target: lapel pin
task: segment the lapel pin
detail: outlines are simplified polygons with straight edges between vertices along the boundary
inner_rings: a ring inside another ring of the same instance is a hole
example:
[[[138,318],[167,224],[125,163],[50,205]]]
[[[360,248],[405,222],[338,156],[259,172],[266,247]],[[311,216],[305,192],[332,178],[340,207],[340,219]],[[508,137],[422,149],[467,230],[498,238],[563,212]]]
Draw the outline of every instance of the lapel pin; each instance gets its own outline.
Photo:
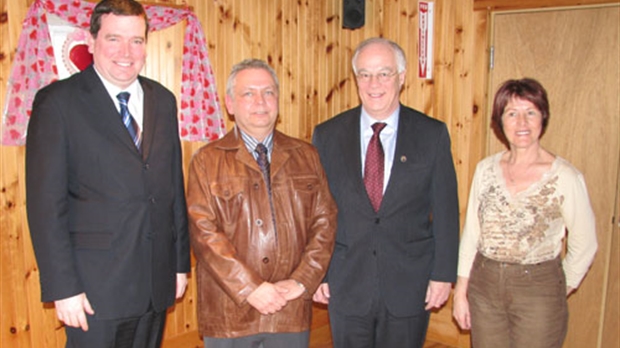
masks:
[[[400,157],[400,161],[401,163],[405,163],[407,161],[407,157],[404,155]]]

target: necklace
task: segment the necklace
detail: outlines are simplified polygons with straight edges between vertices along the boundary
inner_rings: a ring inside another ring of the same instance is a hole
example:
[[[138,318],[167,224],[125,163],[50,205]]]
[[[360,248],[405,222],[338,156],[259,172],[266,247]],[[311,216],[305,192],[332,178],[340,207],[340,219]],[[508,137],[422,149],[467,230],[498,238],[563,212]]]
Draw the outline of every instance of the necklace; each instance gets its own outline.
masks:
[[[513,173],[511,171],[511,167],[509,163],[507,163],[506,166],[508,177],[510,183],[513,184],[515,183],[515,179]],[[528,167],[525,172],[529,169],[529,165]]]
[[[531,168],[535,166],[536,162],[529,163],[525,165],[525,169],[520,174],[518,173],[513,172],[514,166],[513,164],[511,167],[511,164],[508,160],[506,163],[506,171],[508,178],[508,180],[512,186],[518,179],[527,179]]]

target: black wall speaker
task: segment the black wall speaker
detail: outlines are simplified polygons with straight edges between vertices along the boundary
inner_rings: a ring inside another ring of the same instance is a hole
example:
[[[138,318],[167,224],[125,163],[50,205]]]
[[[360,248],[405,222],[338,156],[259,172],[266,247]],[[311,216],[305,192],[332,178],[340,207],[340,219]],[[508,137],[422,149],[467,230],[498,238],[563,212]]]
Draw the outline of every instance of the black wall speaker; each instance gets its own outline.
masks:
[[[342,25],[344,28],[355,29],[362,27],[365,23],[365,0],[343,0],[343,10]]]

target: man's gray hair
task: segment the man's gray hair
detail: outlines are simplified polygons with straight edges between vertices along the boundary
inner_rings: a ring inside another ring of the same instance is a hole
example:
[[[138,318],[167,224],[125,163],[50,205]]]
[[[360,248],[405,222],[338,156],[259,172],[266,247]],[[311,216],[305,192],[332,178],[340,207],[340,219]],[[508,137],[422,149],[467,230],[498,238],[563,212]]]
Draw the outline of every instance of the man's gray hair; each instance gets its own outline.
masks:
[[[353,70],[355,75],[357,75],[357,68],[356,63],[359,55],[363,49],[372,44],[381,44],[389,46],[392,50],[395,56],[397,65],[397,72],[402,73],[406,68],[406,59],[405,54],[402,48],[396,43],[390,40],[383,38],[377,37],[373,37],[365,40],[358,45],[354,53],[351,61]]]
[[[251,69],[261,69],[266,71],[270,74],[274,81],[276,86],[276,89],[279,93],[279,82],[276,74],[273,68],[268,64],[264,61],[259,59],[252,58],[250,59],[246,59],[234,65],[232,68],[227,81],[226,90],[226,94],[231,97],[233,96],[233,91],[234,87],[235,79],[238,73],[244,70]]]

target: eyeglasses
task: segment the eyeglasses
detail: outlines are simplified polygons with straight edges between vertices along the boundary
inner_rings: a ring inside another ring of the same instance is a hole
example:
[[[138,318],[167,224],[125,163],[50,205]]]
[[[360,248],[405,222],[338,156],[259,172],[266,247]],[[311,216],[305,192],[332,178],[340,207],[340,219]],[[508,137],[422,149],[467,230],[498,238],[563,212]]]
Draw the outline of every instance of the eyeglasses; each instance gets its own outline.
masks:
[[[358,82],[363,83],[369,83],[372,79],[374,76],[379,83],[384,83],[390,81],[392,77],[399,73],[397,72],[380,72],[374,75],[366,72],[362,72],[356,75]]]

